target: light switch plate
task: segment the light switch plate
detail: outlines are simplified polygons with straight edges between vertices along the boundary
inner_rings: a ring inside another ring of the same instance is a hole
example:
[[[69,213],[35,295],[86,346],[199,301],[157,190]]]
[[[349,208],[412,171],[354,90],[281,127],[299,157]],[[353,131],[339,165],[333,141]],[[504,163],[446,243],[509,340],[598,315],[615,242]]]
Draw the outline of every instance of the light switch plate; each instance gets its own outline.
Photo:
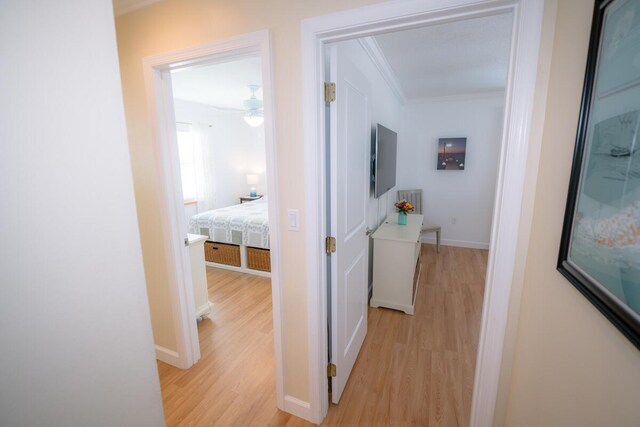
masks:
[[[287,216],[288,230],[291,231],[299,231],[300,229],[300,217],[299,210],[297,209],[288,209],[287,212]]]

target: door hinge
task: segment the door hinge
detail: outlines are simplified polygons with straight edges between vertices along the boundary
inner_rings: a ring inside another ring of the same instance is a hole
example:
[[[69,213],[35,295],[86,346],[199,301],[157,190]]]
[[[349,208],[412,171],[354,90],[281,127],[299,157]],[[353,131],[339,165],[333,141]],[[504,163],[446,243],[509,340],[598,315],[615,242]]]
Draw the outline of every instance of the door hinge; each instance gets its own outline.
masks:
[[[329,82],[331,83],[324,83],[324,98],[326,103],[330,103],[336,100],[336,85],[337,84]]]
[[[336,365],[332,363],[329,363],[327,367],[327,377],[336,377]]]
[[[329,254],[336,252],[336,241],[335,237],[328,236],[325,240],[325,245],[326,253]]]
[[[189,241],[188,237],[185,237],[184,239],[184,243],[185,247],[188,247],[189,245]]]

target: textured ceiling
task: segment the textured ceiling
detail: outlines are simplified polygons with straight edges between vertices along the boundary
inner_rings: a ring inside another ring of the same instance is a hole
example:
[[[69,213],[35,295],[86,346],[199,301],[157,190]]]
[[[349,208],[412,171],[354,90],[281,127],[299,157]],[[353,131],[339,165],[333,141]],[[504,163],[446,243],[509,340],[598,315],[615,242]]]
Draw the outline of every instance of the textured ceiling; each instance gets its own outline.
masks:
[[[261,61],[259,57],[248,57],[227,62],[201,66],[197,66],[178,71],[172,72],[172,84],[174,97],[180,99],[209,105],[221,108],[243,109],[243,101],[252,95],[247,85],[257,85],[262,86],[261,79]],[[255,94],[262,100],[262,89]]]
[[[435,97],[481,93],[504,90],[506,83],[511,33],[512,14],[502,14],[380,35],[374,37],[402,89],[407,100]]]

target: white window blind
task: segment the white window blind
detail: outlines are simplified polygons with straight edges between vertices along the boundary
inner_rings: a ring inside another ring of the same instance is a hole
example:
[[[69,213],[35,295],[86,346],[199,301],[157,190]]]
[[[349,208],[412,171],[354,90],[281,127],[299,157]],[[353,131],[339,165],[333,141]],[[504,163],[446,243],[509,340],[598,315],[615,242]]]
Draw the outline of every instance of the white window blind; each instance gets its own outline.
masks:
[[[196,144],[194,131],[192,124],[176,123],[177,133],[177,141],[179,154],[181,175],[183,196],[185,202],[190,201],[197,200],[198,194],[196,162],[197,162]]]

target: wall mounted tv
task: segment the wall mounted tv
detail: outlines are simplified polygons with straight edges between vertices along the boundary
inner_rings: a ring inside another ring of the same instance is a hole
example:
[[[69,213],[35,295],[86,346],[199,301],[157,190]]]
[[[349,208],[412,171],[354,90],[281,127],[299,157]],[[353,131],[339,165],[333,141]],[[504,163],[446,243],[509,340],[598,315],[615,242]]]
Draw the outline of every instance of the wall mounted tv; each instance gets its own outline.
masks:
[[[372,173],[372,179],[374,183],[374,189],[375,197],[378,198],[396,185],[397,140],[397,133],[377,123],[375,131],[374,144],[374,149]]]

